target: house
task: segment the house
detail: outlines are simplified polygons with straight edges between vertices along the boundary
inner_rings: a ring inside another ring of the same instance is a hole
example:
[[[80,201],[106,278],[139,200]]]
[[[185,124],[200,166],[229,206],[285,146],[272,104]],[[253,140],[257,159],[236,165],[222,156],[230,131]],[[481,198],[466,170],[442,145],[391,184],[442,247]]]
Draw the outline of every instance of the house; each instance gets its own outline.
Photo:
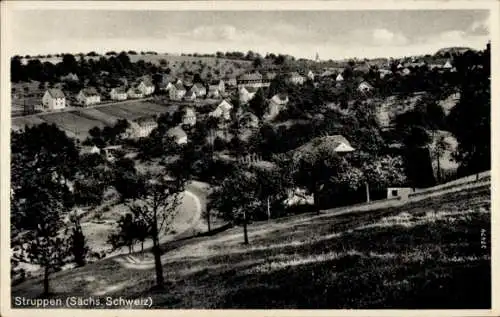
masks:
[[[140,82],[138,86],[137,84],[137,89],[138,89],[142,92],[144,96],[147,96],[153,94],[155,90],[155,87],[151,79],[152,78],[150,78],[146,76]]]
[[[246,87],[244,86],[239,89],[239,99],[241,104],[245,104],[249,102],[254,97],[257,92],[259,88],[248,86]]]
[[[84,106],[88,106],[100,103],[101,101],[101,97],[100,95],[94,87],[89,87],[87,88],[81,89],[77,96],[76,97],[77,102],[81,105]]]
[[[100,153],[100,149],[97,146],[93,145],[95,146],[82,146],[80,150],[80,154],[84,155],[85,154],[98,154]]]
[[[133,99],[142,98],[144,97],[144,95],[142,91],[140,89],[136,88],[129,88],[127,92],[128,97]]]
[[[168,136],[174,139],[175,142],[179,145],[185,144],[188,142],[188,138],[187,135],[183,129],[179,126],[172,128],[167,131],[167,136]]]
[[[339,154],[351,152],[356,150],[350,145],[347,139],[340,135],[334,135],[330,136],[328,135],[326,136],[313,138],[312,140],[305,144],[293,150],[293,155],[295,159],[302,157],[310,153],[314,153],[320,149],[327,151],[333,151]]]
[[[267,120],[273,120],[279,113],[281,111],[286,107],[289,101],[288,96],[285,94],[275,94],[269,101],[269,103],[268,108],[264,117]]]
[[[366,93],[370,92],[373,88],[368,82],[364,81],[358,85],[358,86],[357,90],[362,93]]]
[[[192,88],[187,91],[184,95],[184,100],[190,101],[194,101],[196,98],[197,97],[195,92],[193,88],[195,87],[193,86]]]
[[[63,81],[73,82],[77,82],[79,81],[79,77],[76,74],[72,73],[67,73],[69,74],[60,77],[60,80]]]
[[[160,83],[159,84],[159,90],[162,91],[166,91],[168,92],[171,88],[174,85],[170,82],[162,82]]]
[[[307,74],[307,78],[312,81],[314,81],[315,77],[314,73],[313,73],[310,69]]]
[[[169,91],[169,96],[171,100],[182,100],[186,94],[187,91],[186,90],[182,84],[177,83],[171,87]]]
[[[404,67],[405,66],[401,63],[400,62],[397,66],[397,69],[403,69]]]
[[[266,86],[263,82],[263,77],[260,73],[256,72],[254,73],[249,73],[241,75],[237,80],[237,84],[238,88],[245,87],[254,87],[256,88]]]
[[[127,92],[125,88],[123,87],[114,87],[116,88],[112,88],[110,92],[110,98],[113,100],[121,101],[122,100],[126,100],[128,96],[127,97]]]
[[[208,89],[207,97],[210,98],[216,99],[221,97],[221,93],[217,86],[209,86],[209,91]]]
[[[195,94],[195,97],[205,97],[207,93],[206,89],[204,85],[200,83],[195,83],[190,90],[191,91]]]
[[[229,77],[225,79],[224,80],[225,84],[228,86],[232,87],[236,87],[237,85],[237,79],[234,77]]]
[[[222,80],[214,80],[210,82],[208,86],[209,87],[209,91],[211,90],[213,91],[218,90],[219,94],[224,94],[225,92],[225,82]]]
[[[182,116],[182,121],[183,125],[187,125],[194,126],[196,123],[196,114],[193,108],[187,107],[186,109],[185,107],[183,118]]]
[[[409,75],[411,72],[409,68],[405,67],[401,72],[402,75],[405,76]]]
[[[442,67],[444,69],[448,69],[448,70],[453,68],[453,67],[450,61],[448,59],[446,62]]]
[[[288,81],[296,85],[300,85],[304,84],[305,80],[306,80],[304,76],[301,75],[297,72],[292,72],[289,76]]]
[[[233,109],[233,105],[228,101],[227,100],[223,100],[222,102],[217,105],[216,109],[209,113],[209,117],[210,116],[218,118],[222,118],[225,120],[230,120],[231,118],[231,110]]]
[[[339,73],[336,78],[335,80],[338,82],[342,82],[344,79],[341,73]]]
[[[134,121],[130,122],[130,127],[128,128],[126,133],[129,138],[138,138],[147,137],[158,125],[156,120],[152,117],[147,117],[145,118],[140,118]]]
[[[61,89],[52,88],[47,90],[44,94],[42,98],[42,103],[44,107],[51,110],[55,110],[62,109],[66,107],[66,99],[65,95]]]

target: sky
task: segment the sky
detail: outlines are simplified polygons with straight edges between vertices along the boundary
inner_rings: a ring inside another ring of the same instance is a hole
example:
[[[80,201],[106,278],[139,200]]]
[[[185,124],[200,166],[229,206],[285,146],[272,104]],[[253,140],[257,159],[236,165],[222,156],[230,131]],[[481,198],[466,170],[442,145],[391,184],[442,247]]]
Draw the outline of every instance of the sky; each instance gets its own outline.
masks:
[[[19,10],[12,13],[12,54],[27,55],[88,52],[93,51],[101,53],[112,50],[156,51],[160,53],[214,53],[218,51],[254,51],[262,54],[271,53],[289,54],[299,58],[314,58],[318,52],[320,59],[395,57],[434,53],[440,48],[454,46],[465,46],[483,50],[489,39],[489,12],[485,10],[454,10],[326,11],[145,11]]]

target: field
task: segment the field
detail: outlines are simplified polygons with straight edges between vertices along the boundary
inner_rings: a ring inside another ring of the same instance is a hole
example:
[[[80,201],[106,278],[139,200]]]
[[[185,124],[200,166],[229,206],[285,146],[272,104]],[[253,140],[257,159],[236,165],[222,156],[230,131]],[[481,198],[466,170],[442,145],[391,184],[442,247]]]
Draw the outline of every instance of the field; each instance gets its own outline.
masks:
[[[20,129],[26,126],[30,126],[46,122],[56,124],[69,135],[84,140],[88,135],[88,131],[94,127],[102,127],[113,124],[119,119],[135,120],[141,117],[156,115],[167,112],[172,112],[176,110],[178,106],[173,106],[161,105],[145,101],[132,101],[119,104],[108,105],[85,109],[85,108],[64,112],[60,112],[12,118],[12,125],[13,129]]]
[[[438,196],[396,207],[353,213],[324,212],[318,216],[304,215],[249,225],[250,245],[243,245],[242,228],[234,228],[211,237],[201,237],[176,241],[166,244],[163,259],[167,287],[165,291],[154,291],[154,265],[150,259],[142,259],[138,256],[120,256],[111,258],[71,271],[55,273],[51,284],[56,296],[125,296],[129,298],[153,297],[153,308],[409,308],[487,308],[491,306],[491,286],[489,242],[490,214],[490,191],[489,185]],[[41,281],[32,280],[13,287],[11,295],[33,297],[41,293]]]

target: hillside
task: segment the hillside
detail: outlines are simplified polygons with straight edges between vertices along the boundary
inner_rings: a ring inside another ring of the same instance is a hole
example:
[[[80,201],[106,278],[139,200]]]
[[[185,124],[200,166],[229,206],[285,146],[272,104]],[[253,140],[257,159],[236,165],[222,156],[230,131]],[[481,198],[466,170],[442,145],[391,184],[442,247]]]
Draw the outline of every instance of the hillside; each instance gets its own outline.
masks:
[[[154,265],[149,259],[143,260],[137,255],[110,258],[75,270],[55,274],[51,283],[56,295],[87,296],[125,296],[129,298],[151,296],[155,308],[360,308],[486,308],[490,306],[490,266],[489,241],[482,241],[490,222],[490,193],[489,184],[418,201],[401,206],[354,213],[340,210],[325,212],[317,216],[303,215],[269,222],[252,224],[249,228],[250,246],[242,245],[242,228],[234,228],[213,237],[202,237],[174,242],[166,245],[163,260],[168,289],[163,292],[151,290],[154,280]],[[11,296],[37,296],[41,291],[41,282],[32,280],[13,287]]]

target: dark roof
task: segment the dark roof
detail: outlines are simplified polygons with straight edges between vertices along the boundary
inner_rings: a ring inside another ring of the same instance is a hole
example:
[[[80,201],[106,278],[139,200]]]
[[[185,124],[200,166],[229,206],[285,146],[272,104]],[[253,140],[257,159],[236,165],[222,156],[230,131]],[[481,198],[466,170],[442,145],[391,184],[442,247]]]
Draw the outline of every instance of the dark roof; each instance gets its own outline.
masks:
[[[49,95],[53,98],[65,98],[65,96],[62,90],[60,89],[54,88],[50,88],[52,89],[48,89],[48,91]]]
[[[95,87],[88,87],[81,90],[81,92],[86,96],[99,96],[99,94]]]
[[[195,96],[196,96],[192,89],[190,89],[190,90],[186,92],[185,97],[190,97],[194,95]]]
[[[259,73],[246,73],[248,74],[244,74],[239,77],[238,80],[243,80],[245,81],[250,80],[262,80],[262,75]]]

